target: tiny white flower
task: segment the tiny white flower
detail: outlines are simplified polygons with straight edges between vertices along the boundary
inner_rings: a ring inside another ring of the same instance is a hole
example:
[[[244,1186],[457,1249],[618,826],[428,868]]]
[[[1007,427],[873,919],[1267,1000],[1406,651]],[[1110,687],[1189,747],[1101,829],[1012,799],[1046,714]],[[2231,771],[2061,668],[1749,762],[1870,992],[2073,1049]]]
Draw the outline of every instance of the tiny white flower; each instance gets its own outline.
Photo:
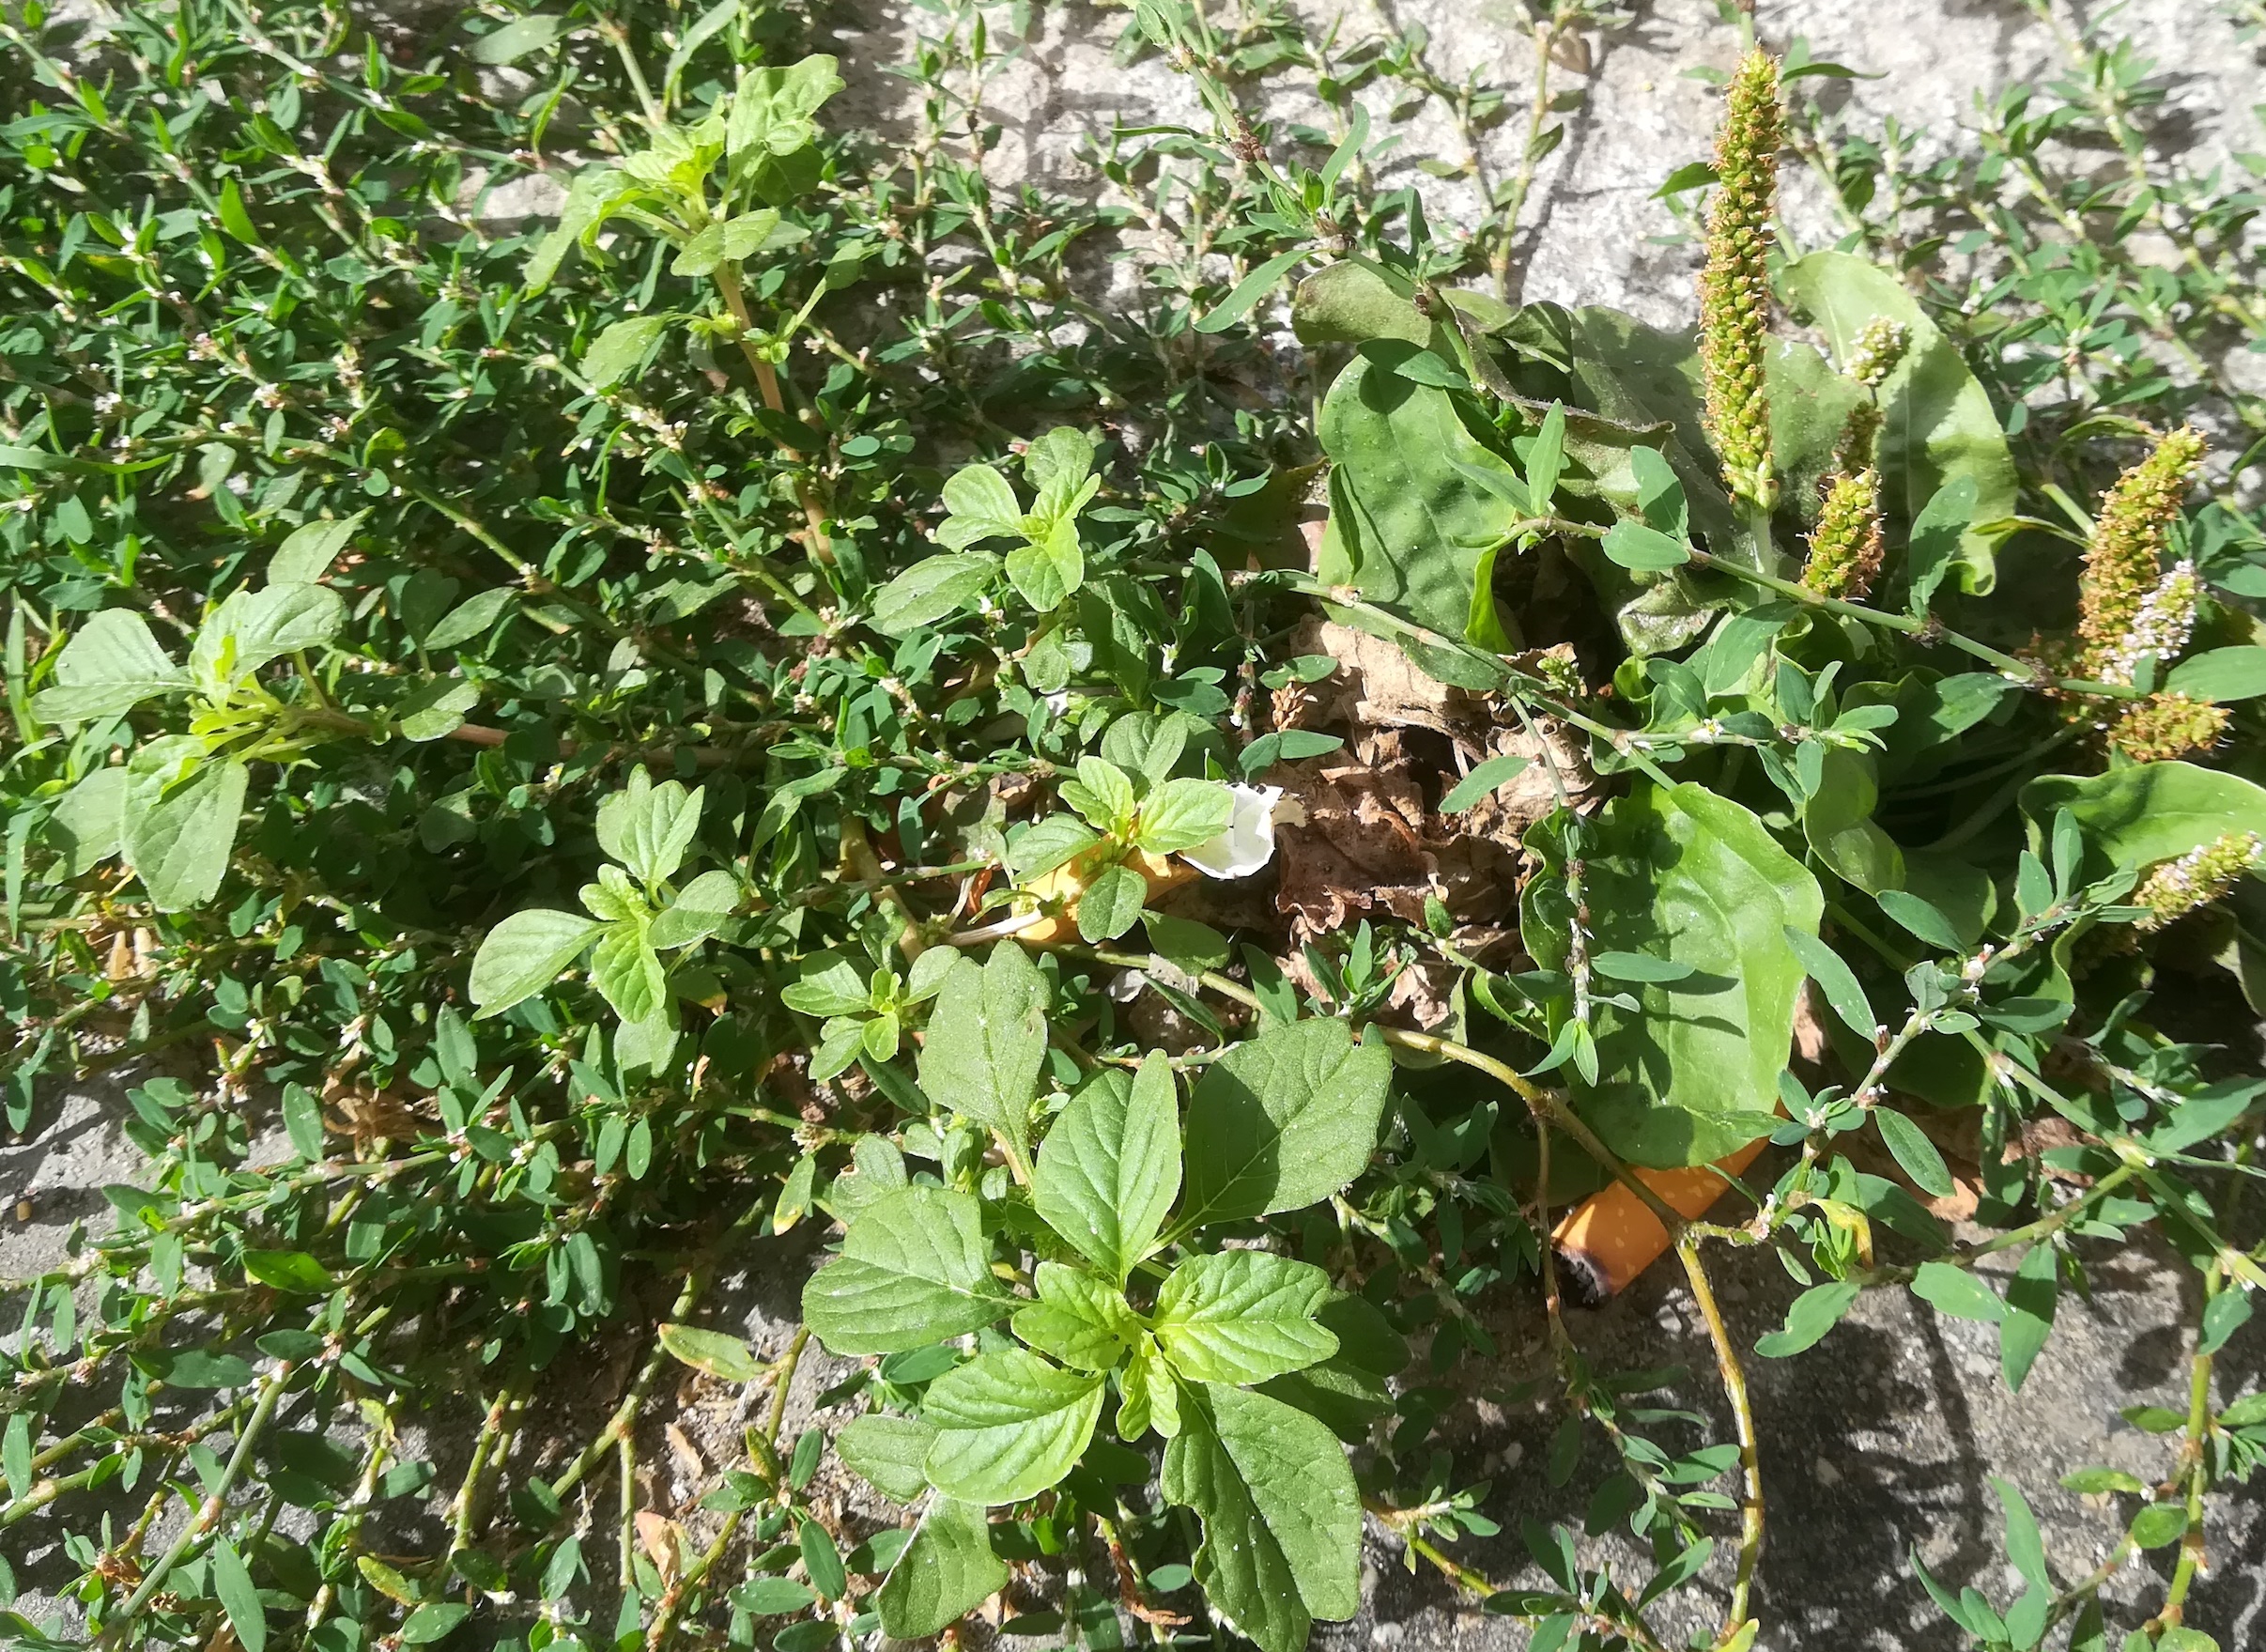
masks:
[[[1071,691],[1067,688],[1044,694],[1041,698],[1052,713],[1058,717],[1065,715],[1069,709],[1071,698]]]
[[[1182,853],[1182,858],[1215,880],[1247,877],[1268,865],[1274,853],[1274,809],[1284,794],[1281,787],[1257,787],[1237,784],[1228,787],[1235,806],[1228,828],[1210,841]]]
[[[1105,989],[1106,995],[1113,1000],[1120,1004],[1131,1003],[1148,983],[1148,976],[1138,969],[1128,969],[1121,972]]]

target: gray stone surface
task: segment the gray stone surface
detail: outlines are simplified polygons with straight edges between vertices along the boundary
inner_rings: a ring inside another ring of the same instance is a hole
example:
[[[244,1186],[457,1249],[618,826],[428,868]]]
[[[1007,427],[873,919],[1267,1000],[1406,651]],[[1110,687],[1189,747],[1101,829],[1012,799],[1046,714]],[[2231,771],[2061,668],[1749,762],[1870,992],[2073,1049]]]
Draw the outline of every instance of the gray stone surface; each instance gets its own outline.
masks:
[[[2090,1305],[2064,1294],[2053,1337],[2018,1396],[2000,1378],[1995,1328],[1940,1316],[1902,1289],[1870,1292],[1816,1349],[1786,1362],[1745,1356],[1760,1432],[1768,1521],[1756,1600],[1768,1652],[1950,1652],[1964,1642],[1928,1599],[1909,1563],[1915,1550],[1940,1583],[1975,1585],[2003,1607],[2022,1590],[2007,1564],[1993,1474],[2018,1486],[2036,1509],[2055,1573],[2065,1583],[2089,1573],[2113,1550],[2134,1501],[2079,1497],[2058,1487],[2060,1475],[2089,1463],[2121,1468],[2152,1484],[2173,1473],[2175,1444],[2124,1424],[2119,1409],[2141,1403],[2184,1407],[2193,1274],[2145,1245],[2101,1257]],[[1571,1484],[1553,1490],[1543,1474],[1558,1411],[1479,1401],[1457,1414],[1459,1458],[1494,1479],[1487,1512],[1507,1527],[1503,1538],[1458,1545],[1457,1554],[1503,1583],[1540,1584],[1514,1535],[1519,1518],[1579,1523],[1607,1461],[1596,1433]],[[1690,1373],[1657,1402],[1706,1413],[1711,1440],[1731,1438],[1710,1347],[1679,1273],[1664,1265],[1603,1311],[1569,1316],[1574,1340],[1600,1372],[1683,1364]],[[1379,1584],[1361,1620],[1331,1632],[1330,1644],[1507,1649],[1524,1644],[1521,1631],[1454,1599],[1427,1576],[1409,1577],[1385,1541],[1374,1551]],[[2266,1633],[2266,1537],[2253,1490],[2231,1490],[2213,1511],[2210,1576],[2192,1595],[2189,1620],[2229,1648],[2255,1646]],[[1777,1327],[1797,1288],[1768,1257],[1710,1253],[1722,1306],[1738,1347]],[[1736,1533],[1728,1521],[1702,1592],[1653,1615],[1665,1643],[1719,1625]],[[1504,1368],[1488,1386],[1549,1375],[1538,1319],[1528,1313],[1503,1325]],[[2247,1330],[2220,1357],[2220,1401],[2256,1385],[2266,1339]],[[2160,1552],[2111,1583],[2106,1597],[2153,1610],[2172,1552]],[[1650,1572],[1645,1552],[1622,1533],[1584,1543],[1585,1562],[1610,1561],[1633,1590]],[[1664,1443],[1697,1444],[1698,1435],[1667,1428]]]
[[[1674,166],[1709,156],[1719,95],[1687,70],[1735,64],[1742,39],[1710,0],[1635,0],[1626,23],[1588,36],[1588,72],[1553,64],[1551,90],[1580,100],[1565,114],[1568,138],[1540,167],[1519,247],[1524,298],[1622,307],[1657,325],[1683,325],[1691,318],[1694,250],[1659,242],[1680,227],[1654,193]],[[1981,96],[2061,75],[2055,38],[2022,0],[1761,0],[1755,8],[1762,39],[1776,50],[1804,39],[1813,59],[1839,62],[1879,79],[1822,83],[1828,104],[1851,103],[1867,126],[1892,114],[1912,135],[1922,160],[1964,142]],[[1071,3],[1040,12],[1033,41],[1019,48],[994,38],[1007,55],[989,71],[984,107],[1003,129],[986,167],[996,182],[1033,178],[1082,193],[1099,183],[1084,151],[1111,123],[1205,122],[1193,90],[1153,55],[1128,68],[1112,56],[1126,11]],[[1491,184],[1511,175],[1523,138],[1533,60],[1525,6],[1511,0],[1295,0],[1289,8],[1318,39],[1334,28],[1342,49],[1381,30],[1425,29],[1435,67],[1451,85],[1472,73],[1513,95],[1478,147],[1481,177]],[[2203,170],[2261,141],[2247,111],[2260,94],[2261,66],[2226,12],[2203,0],[2144,0],[2120,8],[2089,4],[2162,64],[2169,99],[2158,118]],[[917,6],[855,0],[841,39],[849,112],[886,131],[906,132],[913,111],[902,82],[888,73],[917,35],[937,30],[939,14]],[[1429,178],[1415,164],[1424,158],[1464,160],[1462,141],[1439,101],[1397,120],[1375,85],[1364,91],[1377,134],[1399,140],[1381,174],[1389,184],[1418,183],[1434,216],[1468,222],[1484,197],[1468,180]],[[1837,231],[1814,181],[1791,158],[1784,169],[1793,230],[1809,244],[1825,244]],[[1319,123],[1322,108],[1312,97],[1260,89],[1257,101],[1270,116]],[[1214,19],[1231,23],[1236,8],[1214,3]]]

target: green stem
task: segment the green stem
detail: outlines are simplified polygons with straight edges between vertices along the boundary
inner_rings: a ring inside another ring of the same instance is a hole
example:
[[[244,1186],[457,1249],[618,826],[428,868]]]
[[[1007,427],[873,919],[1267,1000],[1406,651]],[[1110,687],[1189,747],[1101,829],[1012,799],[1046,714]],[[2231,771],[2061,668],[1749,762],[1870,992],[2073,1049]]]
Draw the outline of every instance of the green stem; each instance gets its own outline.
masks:
[[[2020,685],[2030,687],[2052,687],[2070,692],[2107,698],[2138,699],[2138,691],[2129,686],[2055,676],[2027,662],[1942,625],[1931,618],[1897,614],[1818,594],[1801,584],[1696,548],[1689,548],[1689,559],[1700,565],[1741,579],[1816,609],[1917,638],[1924,643],[1943,643],[1994,666]]]
[[[1700,1258],[1697,1240],[1687,1234],[1675,1248],[1708,1331],[1718,1363],[1719,1378],[1733,1410],[1742,1473],[1741,1518],[1742,1533],[1733,1590],[1723,1632],[1726,1639],[1748,1621],[1750,1593],[1762,1551],[1765,1529],[1765,1499],[1759,1461],[1759,1437],[1745,1372]]]
[[[628,1390],[596,1438],[567,1467],[552,1484],[553,1490],[562,1497],[590,1473],[616,1443],[625,1437],[657,1378],[671,1357],[657,1342]],[[772,1209],[768,1192],[750,1206],[687,1273],[679,1292],[665,1317],[671,1322],[682,1320],[703,1295],[717,1266],[732,1244]]]
[[[1510,270],[1518,227],[1534,183],[1540,158],[1537,153],[1543,122],[1549,111],[1551,54],[1556,18],[1549,17],[1534,20],[1532,34],[1535,66],[1529,112],[1520,157],[1496,232],[1500,238],[1489,259],[1499,296],[1507,303],[1517,302]]]
[[[2191,1362],[2190,1402],[2183,1449],[2186,1464],[2186,1522],[2178,1561],[2162,1607],[2143,1629],[2150,1637],[2181,1623],[2184,1601],[2204,1561],[2205,1497],[2211,1482],[2209,1437],[2212,1425],[2210,1403],[2213,1356],[2198,1348]],[[2207,1306],[2222,1289],[2223,1276],[2220,1265],[2215,1261],[2205,1271],[2204,1285]]]
[[[224,1511],[227,1497],[248,1465],[257,1443],[270,1420],[296,1364],[280,1360],[262,1381],[255,1406],[220,1478],[196,1515],[143,1579],[112,1624],[102,1633],[100,1644],[115,1646],[162,1587],[167,1576],[218,1522]]]

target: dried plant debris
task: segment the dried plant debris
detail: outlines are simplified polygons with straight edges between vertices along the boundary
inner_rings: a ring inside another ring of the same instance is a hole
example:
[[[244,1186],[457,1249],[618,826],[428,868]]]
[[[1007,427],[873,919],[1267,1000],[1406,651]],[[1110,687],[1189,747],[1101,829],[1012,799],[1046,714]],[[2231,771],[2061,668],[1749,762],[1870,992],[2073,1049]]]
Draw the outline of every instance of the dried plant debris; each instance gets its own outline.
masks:
[[[1279,909],[1291,918],[1294,943],[1336,932],[1365,916],[1426,924],[1427,902],[1440,902],[1468,945],[1488,951],[1511,942],[1525,828],[1558,806],[1552,765],[1570,798],[1585,795],[1595,783],[1581,752],[1542,721],[1532,735],[1515,720],[1506,702],[1444,684],[1420,670],[1397,645],[1353,627],[1318,617],[1302,624],[1290,645],[1300,655],[1336,662],[1329,676],[1277,691],[1272,704],[1277,725],[1340,736],[1346,744],[1327,755],[1276,764],[1266,776],[1296,809],[1279,824]],[[1488,760],[1523,758],[1527,766],[1468,808],[1445,814],[1441,806],[1463,778]]]

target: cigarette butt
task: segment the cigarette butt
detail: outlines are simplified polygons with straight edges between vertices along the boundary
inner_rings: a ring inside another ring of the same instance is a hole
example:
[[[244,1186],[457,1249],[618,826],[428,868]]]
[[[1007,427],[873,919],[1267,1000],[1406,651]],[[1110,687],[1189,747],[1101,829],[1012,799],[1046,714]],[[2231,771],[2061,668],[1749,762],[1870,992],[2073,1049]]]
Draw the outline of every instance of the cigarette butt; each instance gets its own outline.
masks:
[[[1568,1212],[1555,1227],[1551,1242],[1565,1268],[1564,1284],[1567,1297],[1580,1306],[1595,1306],[1626,1288],[1670,1247],[1670,1236],[1656,1213],[1626,1186],[1615,1180]],[[1728,1188],[1727,1178],[1740,1174],[1768,1143],[1765,1136],[1709,1166],[1670,1169],[1639,1168],[1633,1173],[1681,1216],[1695,1220],[1707,1212]]]

